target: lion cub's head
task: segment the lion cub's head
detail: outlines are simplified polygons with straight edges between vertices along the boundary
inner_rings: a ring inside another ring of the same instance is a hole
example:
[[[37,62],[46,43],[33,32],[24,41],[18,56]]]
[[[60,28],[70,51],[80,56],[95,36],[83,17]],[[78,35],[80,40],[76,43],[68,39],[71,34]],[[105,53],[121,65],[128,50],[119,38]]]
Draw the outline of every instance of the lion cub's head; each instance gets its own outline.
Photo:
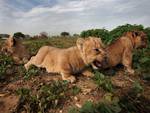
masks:
[[[147,38],[146,34],[142,31],[130,31],[132,32],[128,32],[124,34],[126,36],[131,38],[134,44],[134,47],[137,48],[146,48],[147,44]]]
[[[100,38],[93,37],[89,37],[85,39],[79,38],[77,41],[77,46],[80,52],[81,56],[86,64],[88,65],[89,64],[95,64],[96,67],[100,67],[101,65],[101,61],[103,61],[104,57],[105,59],[106,54],[104,50],[104,46]]]

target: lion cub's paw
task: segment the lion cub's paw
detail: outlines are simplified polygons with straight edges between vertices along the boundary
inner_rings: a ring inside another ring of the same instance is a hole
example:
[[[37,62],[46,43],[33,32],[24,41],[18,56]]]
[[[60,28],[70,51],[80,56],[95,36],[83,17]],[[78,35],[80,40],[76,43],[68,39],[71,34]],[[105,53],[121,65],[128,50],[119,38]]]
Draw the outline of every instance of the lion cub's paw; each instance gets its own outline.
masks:
[[[24,66],[27,71],[29,68],[28,64],[25,64]]]
[[[84,73],[83,71],[83,75],[87,77],[92,77],[90,78],[94,77],[94,74],[89,71],[85,71]]]
[[[72,83],[76,82],[76,78],[73,76],[69,76],[71,77],[63,77],[63,80],[67,80],[68,82]]]
[[[135,71],[132,69],[127,69],[128,74],[130,75],[134,75]]]

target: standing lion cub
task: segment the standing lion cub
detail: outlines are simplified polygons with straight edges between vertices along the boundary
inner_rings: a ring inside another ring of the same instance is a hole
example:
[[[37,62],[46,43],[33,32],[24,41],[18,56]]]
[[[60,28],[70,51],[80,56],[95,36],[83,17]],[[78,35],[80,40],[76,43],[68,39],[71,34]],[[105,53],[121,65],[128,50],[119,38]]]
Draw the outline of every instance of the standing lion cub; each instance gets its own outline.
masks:
[[[142,31],[128,31],[130,32],[126,32],[123,36],[119,38],[107,47],[106,46],[107,58],[106,62],[103,62],[101,68],[109,68],[117,65],[118,64],[123,64],[126,69],[126,71],[130,74],[134,74],[134,70],[132,68],[132,58],[133,50],[139,48],[145,48],[147,45],[147,38],[146,34]]]
[[[105,53],[104,49],[103,44],[100,38],[90,37],[89,38],[83,39],[81,38],[77,39],[76,46],[68,48],[69,49],[63,49],[47,46],[41,47],[38,52],[35,56],[31,57],[30,61],[26,64],[25,63],[25,68],[28,69],[30,65],[34,65],[38,67],[46,68],[47,72],[50,72],[59,73],[62,75],[62,79],[65,80],[72,82],[70,83],[75,82],[76,79],[74,75],[80,73],[84,75],[90,77],[94,75],[89,71],[85,68],[89,66],[89,65],[94,63],[95,65],[95,66],[99,67],[101,62],[105,57]]]

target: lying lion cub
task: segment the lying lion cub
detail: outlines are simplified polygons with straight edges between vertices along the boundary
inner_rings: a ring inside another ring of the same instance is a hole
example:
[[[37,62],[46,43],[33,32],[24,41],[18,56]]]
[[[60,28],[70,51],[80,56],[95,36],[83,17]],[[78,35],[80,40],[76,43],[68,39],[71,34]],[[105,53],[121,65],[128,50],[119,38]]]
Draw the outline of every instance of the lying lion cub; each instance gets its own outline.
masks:
[[[4,42],[4,44],[2,48],[2,52],[8,54],[12,56],[14,61],[16,61],[14,62],[18,64],[21,63],[26,63],[28,60],[30,56],[28,51],[27,51],[25,47],[20,40],[15,38],[11,36]]]
[[[38,67],[46,68],[47,72],[50,72],[59,73],[62,75],[62,79],[65,80],[67,80],[71,82],[75,82],[76,79],[75,79],[74,75],[80,73],[81,73],[86,76],[90,77],[94,75],[90,72],[91,71],[86,70],[86,67],[93,63],[98,67],[105,56],[105,52],[103,46],[103,44],[100,38],[90,37],[89,38],[83,39],[81,38],[77,39],[76,46],[68,48],[69,49],[63,49],[47,46],[41,47],[36,56],[31,57],[30,61],[26,64],[25,63],[25,68],[28,69],[30,65],[34,65]]]
[[[118,39],[107,47],[106,49],[107,55],[107,62],[103,62],[102,64],[102,68],[106,68],[115,66],[120,63],[124,65],[127,70],[128,73],[129,71],[129,74],[134,74],[134,70],[132,68],[132,53],[134,49],[139,48],[145,48],[147,44],[147,38],[145,33],[141,31],[134,31],[130,32],[126,32],[122,37]]]

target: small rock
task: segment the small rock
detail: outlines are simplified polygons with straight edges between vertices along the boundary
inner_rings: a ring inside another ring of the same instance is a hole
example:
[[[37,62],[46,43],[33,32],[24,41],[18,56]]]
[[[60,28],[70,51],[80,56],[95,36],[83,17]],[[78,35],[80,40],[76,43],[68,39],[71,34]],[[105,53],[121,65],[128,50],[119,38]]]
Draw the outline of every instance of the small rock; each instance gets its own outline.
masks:
[[[74,99],[75,101],[79,101],[79,97],[78,99],[75,95]]]
[[[55,100],[55,105],[59,104],[58,103],[58,100]]]
[[[83,107],[79,104],[77,103],[76,103],[75,105],[79,108]]]
[[[93,90],[91,89],[83,89],[83,94],[85,95],[91,92]]]

